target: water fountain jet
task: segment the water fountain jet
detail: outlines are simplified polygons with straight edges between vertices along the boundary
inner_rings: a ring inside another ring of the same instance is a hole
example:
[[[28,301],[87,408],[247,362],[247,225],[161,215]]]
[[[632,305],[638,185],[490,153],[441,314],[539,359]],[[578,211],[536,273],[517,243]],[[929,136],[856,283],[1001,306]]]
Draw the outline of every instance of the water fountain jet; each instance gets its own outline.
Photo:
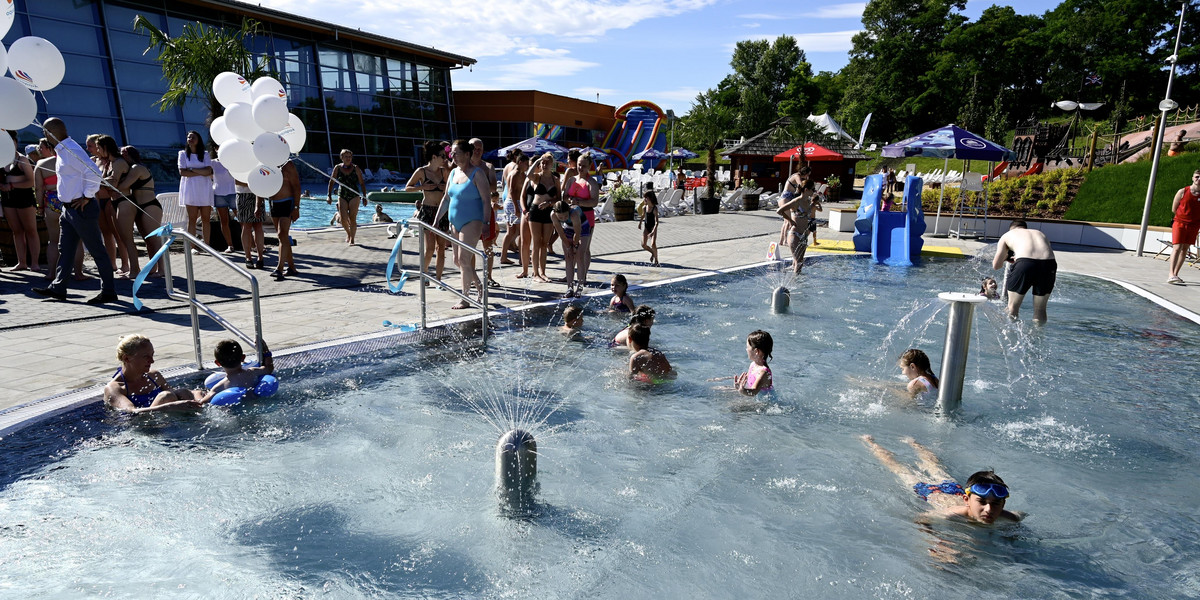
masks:
[[[948,321],[941,367],[941,379],[938,396],[939,409],[944,414],[948,414],[958,409],[961,404],[962,390],[964,382],[966,362],[969,351],[971,329],[975,305],[986,301],[986,297],[975,294],[956,292],[942,292],[938,298],[950,304],[950,315]]]
[[[503,502],[509,510],[520,513],[528,511],[533,503],[533,497],[537,487],[536,477],[537,471],[537,445],[533,434],[521,429],[513,429],[501,436],[497,444],[495,453],[496,473],[496,489]]]
[[[780,285],[773,290],[771,300],[771,309],[773,313],[780,314],[788,312],[790,304],[790,290]]]

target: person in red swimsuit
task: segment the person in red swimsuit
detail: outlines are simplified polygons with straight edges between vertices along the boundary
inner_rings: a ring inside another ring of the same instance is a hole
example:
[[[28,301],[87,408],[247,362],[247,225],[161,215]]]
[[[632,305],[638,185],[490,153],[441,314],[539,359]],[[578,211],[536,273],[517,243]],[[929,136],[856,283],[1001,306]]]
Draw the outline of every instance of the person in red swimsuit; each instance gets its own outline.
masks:
[[[1183,285],[1184,281],[1179,277],[1179,273],[1188,255],[1188,248],[1196,243],[1197,235],[1200,230],[1200,168],[1193,173],[1191,185],[1178,191],[1173,200],[1172,209],[1174,216],[1172,226],[1172,251],[1170,259],[1170,273],[1167,283],[1177,285]]]

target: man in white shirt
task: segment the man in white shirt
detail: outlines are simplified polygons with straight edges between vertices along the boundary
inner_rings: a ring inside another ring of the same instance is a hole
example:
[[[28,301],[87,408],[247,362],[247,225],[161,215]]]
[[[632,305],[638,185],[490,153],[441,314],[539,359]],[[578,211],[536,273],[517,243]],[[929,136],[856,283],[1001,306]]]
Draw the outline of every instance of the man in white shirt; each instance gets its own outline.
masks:
[[[68,298],[66,291],[77,246],[82,242],[95,261],[102,285],[100,294],[88,300],[87,304],[102,304],[116,301],[112,264],[104,245],[99,226],[99,205],[95,198],[101,184],[100,172],[83,148],[69,136],[64,122],[57,118],[49,118],[43,123],[44,136],[54,144],[58,158],[55,171],[58,179],[58,193],[63,206],[60,223],[59,260],[56,267],[54,280],[45,288],[34,288],[35,293],[60,300]]]

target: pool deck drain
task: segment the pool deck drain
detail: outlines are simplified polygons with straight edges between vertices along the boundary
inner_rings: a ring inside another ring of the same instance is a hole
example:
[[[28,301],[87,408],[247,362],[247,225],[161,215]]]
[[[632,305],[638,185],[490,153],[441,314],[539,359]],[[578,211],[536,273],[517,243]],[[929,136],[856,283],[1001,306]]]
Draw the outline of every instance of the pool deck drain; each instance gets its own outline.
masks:
[[[179,375],[194,371],[189,308],[164,296],[160,282],[148,281],[140,295],[149,309],[133,312],[129,281],[118,281],[119,303],[96,307],[82,303],[99,289],[96,278],[73,287],[71,302],[44,301],[30,290],[43,282],[36,274],[0,272],[0,364],[4,364],[5,386],[0,391],[0,432],[23,419],[33,401],[52,399],[74,406],[95,400],[116,367],[115,344],[121,335],[140,332],[155,341],[157,369]],[[420,320],[415,280],[408,281],[400,294],[388,294],[383,272],[392,243],[381,226],[360,228],[358,246],[344,245],[341,230],[302,232],[295,250],[302,274],[281,282],[270,280],[267,271],[254,271],[259,275],[264,336],[278,354],[304,356],[314,347],[390,336],[383,322],[410,323]],[[777,240],[780,220],[771,210],[664,218],[659,235],[660,267],[648,265],[648,253],[640,249],[641,233],[635,222],[600,224],[592,245],[591,291],[599,294],[613,273],[624,273],[634,286],[734,270],[764,262],[769,242]],[[1193,286],[1166,285],[1166,262],[1115,250],[1055,244],[1060,270],[1104,278],[1126,287],[1186,319],[1200,322],[1200,299]],[[252,330],[250,294],[220,270],[212,257],[198,256],[195,264],[202,299],[246,332]],[[559,302],[563,283],[542,283],[516,278],[520,267],[496,264],[495,278],[503,286],[491,292],[493,308],[504,311]],[[434,288],[427,289],[429,323],[478,319],[478,311],[450,311],[457,298]],[[926,256],[974,256],[990,244],[975,240],[936,239],[938,245],[925,244]],[[852,234],[820,229],[820,245],[810,247],[810,255],[853,254]],[[201,317],[201,342],[206,362],[216,342],[230,336],[208,318]],[[562,257],[552,256],[547,268],[551,277],[563,277]],[[404,263],[411,268],[415,263],[416,241],[406,239]],[[449,260],[444,280],[457,283],[459,275]],[[1200,274],[1186,268],[1182,277],[1200,282]],[[964,282],[947,282],[946,290],[963,291]],[[182,256],[172,260],[176,272],[182,272]],[[819,276],[819,270],[809,268],[805,277]],[[275,252],[269,253],[268,266],[274,265]],[[186,289],[181,278],[176,280],[177,288]]]

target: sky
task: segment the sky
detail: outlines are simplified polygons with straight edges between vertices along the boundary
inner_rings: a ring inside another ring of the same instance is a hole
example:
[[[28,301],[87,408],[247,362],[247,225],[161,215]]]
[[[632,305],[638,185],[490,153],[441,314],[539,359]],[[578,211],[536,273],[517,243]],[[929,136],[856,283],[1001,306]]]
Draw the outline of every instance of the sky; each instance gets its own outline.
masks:
[[[455,90],[508,90],[531,89],[618,106],[632,100],[648,100],[680,115],[686,114],[697,94],[714,86],[730,72],[729,59],[738,40],[773,39],[780,35],[794,35],[815,71],[835,71],[846,65],[853,35],[861,30],[861,15],[866,3],[835,0],[444,0],[436,3],[423,0],[255,0],[264,6],[470,57],[479,61],[472,68],[452,71],[452,83]],[[1022,14],[1041,14],[1053,6],[1053,0],[969,0],[964,14],[973,19],[992,4],[1007,4]]]

